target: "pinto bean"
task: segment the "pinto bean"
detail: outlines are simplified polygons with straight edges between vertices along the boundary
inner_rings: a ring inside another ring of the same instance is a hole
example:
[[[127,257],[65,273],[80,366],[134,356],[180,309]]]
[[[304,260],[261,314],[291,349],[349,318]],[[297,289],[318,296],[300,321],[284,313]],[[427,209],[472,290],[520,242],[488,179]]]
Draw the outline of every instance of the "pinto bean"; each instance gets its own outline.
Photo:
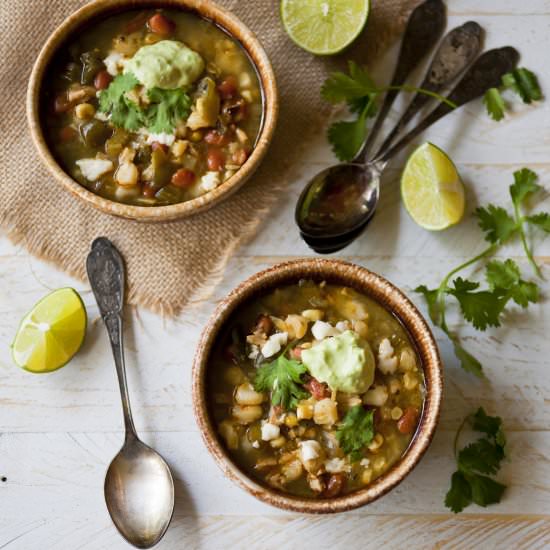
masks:
[[[224,169],[225,163],[225,156],[223,152],[219,149],[215,148],[209,148],[207,155],[207,165],[209,171],[220,171]]]
[[[155,141],[156,142],[153,142],[151,146],[153,151],[160,150],[161,150],[166,154],[168,153],[169,149],[169,147],[165,144],[160,143]]]
[[[112,76],[105,70],[101,70],[95,75],[94,82],[94,87],[98,90],[102,90],[108,87],[112,80]]]
[[[176,27],[175,23],[162,14],[158,13],[151,17],[148,21],[148,25],[151,31],[162,36],[166,36],[171,35],[174,31]]]
[[[186,169],[178,169],[172,176],[171,183],[177,187],[182,188],[186,188],[190,186],[194,183],[196,179],[196,175],[192,170]]]
[[[234,75],[230,75],[224,79],[217,87],[218,91],[223,99],[227,99],[235,97],[237,93],[238,89],[238,85],[236,77]]]
[[[331,396],[331,392],[327,384],[320,382],[314,378],[312,378],[305,383],[304,382],[304,387],[309,391],[316,400],[321,400],[327,398]]]
[[[255,327],[254,331],[258,331],[268,335],[272,332],[273,328],[273,323],[271,319],[268,315],[262,314],[257,318]]]
[[[326,487],[322,495],[327,498],[333,498],[339,495],[342,491],[344,487],[345,483],[345,478],[344,474],[340,473],[335,473],[330,476],[327,482]]]
[[[411,434],[417,425],[418,411],[415,407],[407,407],[400,418],[397,423],[397,427],[400,433],[405,434]]]
[[[222,134],[215,130],[210,130],[205,134],[204,139],[205,142],[211,145],[223,146],[229,144],[230,138],[227,132]]]

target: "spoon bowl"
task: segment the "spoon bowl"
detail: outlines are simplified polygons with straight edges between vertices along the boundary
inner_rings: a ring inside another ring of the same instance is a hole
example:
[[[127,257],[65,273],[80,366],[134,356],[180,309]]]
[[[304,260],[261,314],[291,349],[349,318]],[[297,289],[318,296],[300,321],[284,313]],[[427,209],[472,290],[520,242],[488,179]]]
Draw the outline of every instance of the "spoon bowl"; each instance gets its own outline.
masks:
[[[174,498],[174,485],[170,471],[165,461],[158,453],[135,437],[129,437],[120,451],[115,457],[108,468],[105,480],[104,491],[108,510],[113,522],[121,534],[137,548],[149,548],[155,545],[164,535],[172,519]]]

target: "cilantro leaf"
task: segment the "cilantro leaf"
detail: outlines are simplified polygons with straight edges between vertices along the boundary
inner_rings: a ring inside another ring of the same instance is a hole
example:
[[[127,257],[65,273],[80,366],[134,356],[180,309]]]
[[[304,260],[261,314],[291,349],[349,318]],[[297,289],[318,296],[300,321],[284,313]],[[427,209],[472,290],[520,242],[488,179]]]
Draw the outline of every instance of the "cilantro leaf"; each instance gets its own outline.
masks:
[[[496,474],[499,470],[505,454],[504,449],[506,441],[500,417],[488,416],[481,406],[475,413],[465,419],[470,421],[474,430],[486,434],[486,436],[477,440],[456,453],[456,443],[466,422],[463,422],[457,433],[455,440],[455,453],[457,461],[458,470],[452,474],[451,486],[445,497],[445,505],[456,513],[460,512],[472,502],[484,507],[488,505],[500,502],[506,486],[483,474]]]
[[[529,195],[540,190],[541,186],[537,184],[538,177],[536,173],[526,168],[524,168],[514,173],[514,183],[509,188],[513,203],[519,207]]]
[[[188,94],[181,89],[163,89],[156,87],[148,90],[148,96],[151,102],[146,114],[147,120],[147,127],[153,133],[171,133],[179,121],[188,117],[191,106],[191,100]]]
[[[349,75],[342,72],[335,72],[330,75],[321,88],[321,94],[322,98],[329,102],[334,104],[355,99],[362,99],[373,94],[379,93],[374,83],[367,71],[351,60],[349,63]]]
[[[134,89],[139,83],[136,77],[131,73],[118,74],[106,89],[101,91],[99,97],[99,111],[111,114],[110,120],[116,126],[131,130],[136,130],[143,125],[143,114],[138,105],[127,97],[127,93]]]
[[[520,96],[523,102],[527,104],[542,99],[542,92],[536,75],[531,71],[525,68],[519,68],[504,75],[502,79],[503,85],[504,87],[513,91]]]
[[[298,401],[308,398],[310,394],[302,388],[301,384],[303,384],[302,376],[307,370],[303,364],[295,360],[286,359],[283,352],[278,358],[271,362],[262,365],[258,368],[254,382],[255,390],[261,392],[272,392],[272,405],[280,405],[287,410],[296,408]]]
[[[472,323],[475,328],[479,330],[485,330],[489,326],[500,327],[500,316],[507,302],[507,298],[497,291],[492,292],[488,291],[482,291],[474,292],[480,285],[459,277],[453,281],[454,288],[447,289],[447,293],[452,295],[456,298],[460,305],[461,310],[466,320]]]
[[[544,231],[550,234],[550,213],[540,213],[527,217],[526,220],[527,222],[538,227]]]
[[[498,288],[505,289],[510,289],[520,281],[520,270],[516,263],[512,260],[509,259],[504,262],[496,260],[491,261],[487,264],[486,271],[486,279],[492,291]]]
[[[498,121],[502,120],[505,115],[506,106],[503,99],[501,94],[498,88],[490,88],[485,94],[483,100],[489,114],[493,120]]]
[[[414,289],[414,291],[423,295],[427,303],[428,307],[428,311],[431,319],[434,324],[439,325],[441,316],[440,308],[439,303],[439,289],[429,290],[425,285],[421,285]]]
[[[517,231],[517,226],[516,222],[508,213],[504,208],[495,206],[491,204],[486,208],[478,207],[475,212],[478,218],[479,227],[486,233],[485,239],[489,242],[503,244]]]
[[[462,368],[467,372],[471,373],[480,378],[483,377],[483,369],[481,363],[472,355],[468,352],[457,342],[453,342],[454,346],[454,350],[455,356],[459,359],[461,368]]]
[[[499,503],[506,488],[506,486],[486,476],[478,474],[473,474],[466,477],[471,488],[472,499],[474,503],[480,506],[485,507],[491,504]]]
[[[361,404],[350,408],[336,432],[336,437],[345,453],[350,455],[352,461],[360,460],[362,456],[361,450],[371,442],[374,437],[374,410],[366,410]]]
[[[458,471],[453,473],[451,480],[451,486],[445,497],[445,506],[451,509],[454,513],[458,513],[468,506],[472,503],[472,490],[470,484],[467,480],[462,472]]]
[[[519,305],[526,308],[530,302],[535,303],[539,300],[539,289],[536,284],[522,280],[519,268],[513,260],[509,259],[504,262],[494,260],[488,263],[486,271],[486,277],[492,291],[513,299]]]
[[[466,471],[475,471],[487,474],[494,474],[498,472],[501,462],[504,457],[504,452],[501,446],[493,443],[486,438],[483,438],[467,446],[461,450],[458,456],[458,461],[459,469]]]
[[[489,416],[481,406],[474,414],[470,416],[472,427],[475,431],[481,432],[493,437],[498,445],[500,445],[504,451],[506,441],[502,427],[502,418],[495,416]]]
[[[366,119],[369,108],[366,107],[357,120],[349,122],[342,121],[332,124],[328,131],[328,139],[337,158],[342,161],[349,161],[353,160],[361,148],[366,139],[368,132],[366,125]]]

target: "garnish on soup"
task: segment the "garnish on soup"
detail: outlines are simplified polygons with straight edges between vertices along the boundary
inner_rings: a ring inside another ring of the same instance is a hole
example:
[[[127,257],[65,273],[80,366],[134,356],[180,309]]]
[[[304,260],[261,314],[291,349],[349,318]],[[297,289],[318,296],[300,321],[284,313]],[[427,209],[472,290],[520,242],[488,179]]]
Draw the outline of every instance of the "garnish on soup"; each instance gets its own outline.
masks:
[[[238,310],[230,320],[211,361],[209,370],[208,393],[215,424],[224,443],[238,465],[252,476],[277,489],[300,496],[329,498],[359,490],[384,473],[405,453],[418,426],[424,400],[424,383],[420,361],[405,329],[389,312],[369,298],[347,287],[301,280],[300,283],[276,289]]]
[[[48,141],[58,159],[70,175],[93,192],[116,201],[145,206],[164,205],[190,200],[214,189],[230,177],[245,163],[253,148],[261,124],[262,104],[259,82],[250,60],[237,42],[213,24],[192,14],[174,10],[140,12],[132,11],[113,16],[86,30],[66,48],[66,52],[50,70],[52,78],[46,91],[47,107],[44,114],[44,126]]]

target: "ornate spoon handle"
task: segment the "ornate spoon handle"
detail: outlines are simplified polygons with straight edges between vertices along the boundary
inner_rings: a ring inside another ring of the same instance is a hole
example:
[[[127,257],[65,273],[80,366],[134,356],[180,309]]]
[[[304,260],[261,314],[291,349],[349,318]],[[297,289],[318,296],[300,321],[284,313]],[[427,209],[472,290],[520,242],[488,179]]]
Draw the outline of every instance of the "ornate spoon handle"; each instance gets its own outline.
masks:
[[[132,435],[136,437],[130,406],[126,377],[123,344],[123,323],[122,314],[124,302],[125,280],[125,268],[122,256],[113,244],[106,238],[102,237],[94,240],[86,262],[88,277],[103,320],[108,333],[115,363],[121,396],[127,438]]]
[[[457,106],[457,108],[485,94],[488,89],[500,86],[503,75],[512,70],[516,66],[519,59],[519,54],[513,47],[502,47],[504,48],[490,50],[479,57],[456,87],[447,98]],[[454,110],[447,103],[442,103],[417,126],[390,149],[372,162],[383,164],[387,162],[396,154],[409,144],[415,137],[436,122]]]
[[[410,74],[420,62],[432,49],[440,38],[446,23],[446,9],[442,0],[427,0],[412,11],[405,32],[397,64],[391,86],[402,86]],[[398,90],[391,90],[387,93],[377,118],[362,149],[358,154],[354,162],[359,164],[364,163],[388,113],[399,92]]]
[[[479,54],[481,47],[482,28],[475,22],[468,22],[463,25],[452,30],[444,38],[431,64],[420,88],[436,93],[440,92],[453,83],[456,79],[474,60]],[[388,148],[398,134],[402,132],[411,119],[431,100],[430,96],[418,92],[401,118],[379,149],[377,156]]]

